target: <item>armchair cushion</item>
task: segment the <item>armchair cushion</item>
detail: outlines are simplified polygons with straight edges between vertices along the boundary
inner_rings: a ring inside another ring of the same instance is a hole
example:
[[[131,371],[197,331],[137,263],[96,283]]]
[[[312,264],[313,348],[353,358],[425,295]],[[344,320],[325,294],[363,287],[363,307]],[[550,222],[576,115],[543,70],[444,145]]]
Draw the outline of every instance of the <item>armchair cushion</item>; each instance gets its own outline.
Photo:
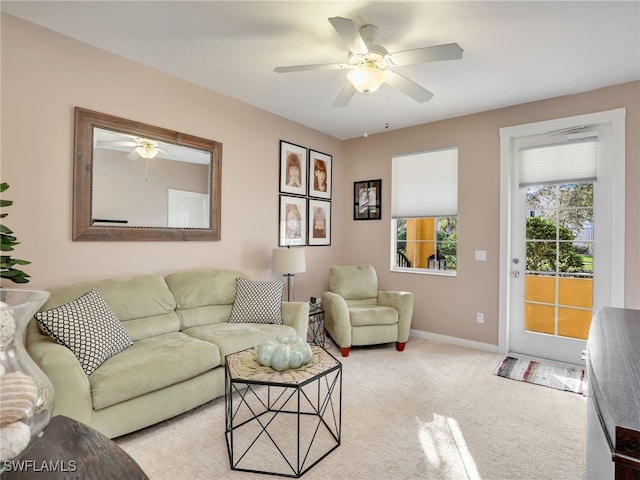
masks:
[[[375,269],[370,265],[361,265],[359,266],[343,266],[331,268],[329,272],[329,291],[336,293],[346,300],[357,300],[373,298],[377,297],[378,284]]]
[[[349,307],[350,321],[352,326],[355,327],[375,325],[393,325],[398,323],[398,311],[392,307],[376,306],[366,306],[364,307]]]

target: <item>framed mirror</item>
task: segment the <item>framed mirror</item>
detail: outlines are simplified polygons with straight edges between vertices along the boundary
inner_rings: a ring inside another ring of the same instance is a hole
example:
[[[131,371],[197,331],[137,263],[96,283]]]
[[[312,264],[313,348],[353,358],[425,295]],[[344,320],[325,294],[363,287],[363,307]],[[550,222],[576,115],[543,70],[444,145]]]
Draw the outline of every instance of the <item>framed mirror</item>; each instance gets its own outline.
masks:
[[[75,118],[73,196],[73,240],[163,240],[167,241],[186,240],[220,240],[220,208],[222,143],[81,108],[75,107]]]

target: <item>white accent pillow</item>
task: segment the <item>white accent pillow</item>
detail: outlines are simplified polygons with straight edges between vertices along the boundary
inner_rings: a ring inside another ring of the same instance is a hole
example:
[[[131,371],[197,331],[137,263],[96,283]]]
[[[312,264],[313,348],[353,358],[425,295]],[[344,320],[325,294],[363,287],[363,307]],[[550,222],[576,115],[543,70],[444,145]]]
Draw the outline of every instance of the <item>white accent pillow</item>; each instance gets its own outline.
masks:
[[[94,372],[104,361],[132,345],[132,340],[128,332],[97,290],[93,289],[73,301],[49,310],[36,313],[35,317],[39,324],[42,331],[51,337],[58,343],[70,349],[78,359],[84,371],[87,376]]]
[[[230,316],[229,323],[251,323],[274,324],[282,324],[281,306],[283,298],[284,286],[284,281],[253,281],[243,278],[236,278],[236,293]]]

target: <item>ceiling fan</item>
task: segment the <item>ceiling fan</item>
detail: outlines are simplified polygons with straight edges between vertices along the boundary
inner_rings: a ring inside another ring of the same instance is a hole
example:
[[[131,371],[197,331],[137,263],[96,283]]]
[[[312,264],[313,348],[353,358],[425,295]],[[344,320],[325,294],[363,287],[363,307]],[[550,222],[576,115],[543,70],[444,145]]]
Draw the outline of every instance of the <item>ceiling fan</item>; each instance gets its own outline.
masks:
[[[130,137],[130,140],[111,141],[105,140],[99,140],[96,142],[96,146],[101,147],[127,147],[133,149],[127,154],[127,159],[134,160],[138,158],[149,159],[155,158],[159,153],[163,158],[178,159],[175,155],[161,148],[160,142],[154,140],[125,134],[120,134],[125,137]]]
[[[457,43],[446,44],[390,53],[383,47],[374,43],[377,30],[377,25],[365,25],[358,28],[351,19],[339,17],[330,17],[329,21],[348,47],[349,51],[347,63],[305,65],[276,67],[273,71],[281,73],[321,70],[349,70],[347,76],[348,82],[333,103],[333,107],[341,107],[347,105],[357,90],[366,94],[376,91],[384,82],[396,88],[420,103],[424,103],[434,97],[431,92],[394,70],[396,66],[446,60],[453,60],[462,58],[463,50]]]

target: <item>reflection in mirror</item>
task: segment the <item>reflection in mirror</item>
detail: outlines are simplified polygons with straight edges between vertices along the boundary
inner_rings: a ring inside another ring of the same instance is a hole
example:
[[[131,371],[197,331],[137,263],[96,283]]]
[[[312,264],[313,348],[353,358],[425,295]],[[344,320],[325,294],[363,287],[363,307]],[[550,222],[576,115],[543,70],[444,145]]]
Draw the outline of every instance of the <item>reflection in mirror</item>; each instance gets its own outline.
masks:
[[[220,238],[220,191],[221,143],[211,141],[82,109],[76,107],[76,155],[74,161],[74,240],[216,240]]]
[[[124,224],[137,227],[162,227],[209,228],[207,199],[209,191],[209,170],[211,162],[211,153],[127,134],[94,127],[93,134],[94,144],[93,155],[92,222],[104,224]]]

